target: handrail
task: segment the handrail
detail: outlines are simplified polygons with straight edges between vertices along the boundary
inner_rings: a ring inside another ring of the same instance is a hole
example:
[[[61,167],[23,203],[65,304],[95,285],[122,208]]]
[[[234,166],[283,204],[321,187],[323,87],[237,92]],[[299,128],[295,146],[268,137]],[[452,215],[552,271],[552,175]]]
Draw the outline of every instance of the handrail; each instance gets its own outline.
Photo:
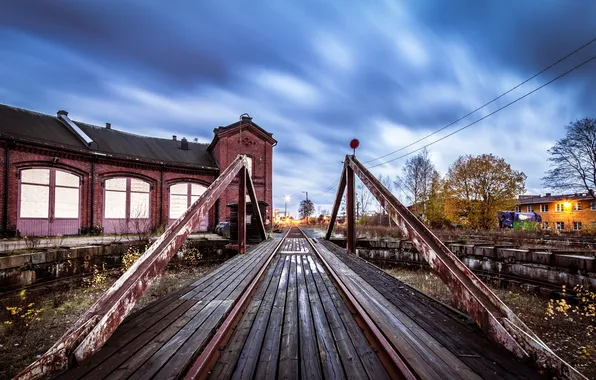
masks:
[[[361,164],[354,155],[348,155],[345,160],[342,178],[351,171],[356,174],[394,221],[399,228],[409,239],[435,272],[454,294],[455,301],[480,327],[490,339],[504,347],[520,358],[531,357],[539,366],[553,370],[561,377],[572,379],[586,379],[578,371],[559,357],[528,327],[465,265],[414,215]],[[333,229],[335,218],[345,187],[340,184],[335,200],[334,211],[326,236],[329,238]],[[348,194],[353,193],[349,187],[354,185],[348,181]],[[354,247],[355,241],[348,242],[348,247]],[[352,223],[348,230],[355,227]],[[348,214],[354,210],[345,210]]]
[[[239,155],[206,190],[143,254],[71,327],[49,350],[15,377],[20,380],[40,378],[67,367],[73,358],[79,362],[87,358],[102,347],[122,321],[130,312],[154,279],[159,276],[170,260],[182,246],[191,232],[197,227],[202,219],[207,216],[211,208],[238,174],[244,175],[250,185],[246,189],[252,199],[256,200],[256,194],[248,171],[249,163],[245,156]],[[266,235],[259,211],[257,217],[262,236]],[[246,195],[239,196],[244,200]]]

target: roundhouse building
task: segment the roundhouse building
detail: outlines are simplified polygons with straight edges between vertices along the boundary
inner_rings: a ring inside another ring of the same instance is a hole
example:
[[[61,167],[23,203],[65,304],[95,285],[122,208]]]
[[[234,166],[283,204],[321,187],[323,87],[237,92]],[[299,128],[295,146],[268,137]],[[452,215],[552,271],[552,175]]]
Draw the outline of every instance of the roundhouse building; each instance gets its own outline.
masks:
[[[251,163],[251,172],[258,199],[267,203],[266,217],[271,218],[272,190],[272,155],[276,140],[247,116],[232,124],[214,129],[214,137],[209,145],[176,138],[166,139],[137,135],[114,129],[109,123],[102,127],[71,120],[66,111],[58,111],[56,117],[0,104],[0,203],[2,232],[4,236],[37,236],[72,235],[92,232],[117,233],[135,233],[162,228],[179,217],[233,160],[239,154],[247,154]],[[217,222],[227,220],[230,212],[227,203],[237,203],[237,182],[233,182],[197,229],[204,231],[211,229]]]

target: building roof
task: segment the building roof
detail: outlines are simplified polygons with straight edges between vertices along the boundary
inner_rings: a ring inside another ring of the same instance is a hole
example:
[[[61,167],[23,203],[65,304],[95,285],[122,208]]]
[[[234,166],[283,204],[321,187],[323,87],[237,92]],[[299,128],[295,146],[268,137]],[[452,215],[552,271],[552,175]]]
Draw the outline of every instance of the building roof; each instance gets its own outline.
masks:
[[[547,192],[545,196],[539,195],[520,195],[517,202],[521,205],[530,204],[542,204],[555,202],[568,201],[590,200],[594,200],[594,197],[588,193],[580,193],[557,195],[552,195]]]
[[[226,126],[221,126],[213,130],[214,134],[214,138],[208,148],[210,151],[214,148],[218,141],[220,136],[235,133],[235,129],[239,127],[252,129],[255,133],[271,143],[271,144],[276,145],[278,141],[273,138],[273,134],[268,132],[258,125],[252,121],[252,118],[247,116],[236,122]]]
[[[188,150],[181,149],[181,141],[144,136],[75,121],[76,125],[95,142],[97,149],[92,149],[85,145],[82,140],[57,117],[0,104],[0,135],[26,141],[33,142],[60,148],[72,149],[88,153],[95,152],[101,153],[118,158],[136,160],[155,163],[165,163],[180,166],[197,167],[211,169],[217,169],[217,164],[208,149],[208,144],[188,142]]]

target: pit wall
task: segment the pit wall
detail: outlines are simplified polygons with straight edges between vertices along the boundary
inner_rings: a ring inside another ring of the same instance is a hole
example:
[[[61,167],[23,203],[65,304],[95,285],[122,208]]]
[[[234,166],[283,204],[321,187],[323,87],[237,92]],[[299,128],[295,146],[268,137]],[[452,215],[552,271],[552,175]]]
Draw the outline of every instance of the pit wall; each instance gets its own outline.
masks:
[[[513,245],[502,246],[486,244],[463,244],[447,242],[447,247],[465,264],[474,271],[489,275],[503,276],[510,279],[514,276],[527,280],[529,287],[536,286],[551,285],[556,288],[565,284],[568,289],[578,285],[588,286],[592,291],[596,291],[596,259],[593,252],[571,250],[567,251],[551,251],[527,249],[521,249]],[[386,241],[370,240],[358,240],[356,246],[356,254],[365,259],[380,265],[400,264],[405,265],[428,265],[424,259],[409,240]],[[340,246],[345,247],[345,239],[331,240]]]
[[[36,284],[47,283],[59,279],[66,279],[70,277],[91,274],[96,266],[98,270],[119,268],[122,263],[122,257],[130,247],[137,247],[143,251],[145,244],[137,242],[121,242],[104,245],[97,245],[73,247],[65,247],[37,252],[0,257],[0,294],[9,291]],[[216,259],[217,260],[229,257],[231,253],[225,250],[226,240],[217,241],[189,240],[194,247],[198,248],[206,260]],[[181,258],[175,255],[172,262]]]

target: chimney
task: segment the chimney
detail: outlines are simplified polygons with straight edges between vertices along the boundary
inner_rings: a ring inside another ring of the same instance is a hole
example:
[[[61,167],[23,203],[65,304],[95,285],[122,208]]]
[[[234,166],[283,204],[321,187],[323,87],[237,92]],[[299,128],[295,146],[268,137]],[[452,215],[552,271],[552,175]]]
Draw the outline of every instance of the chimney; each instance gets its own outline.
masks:
[[[57,112],[57,116],[60,117],[61,115],[66,116],[68,116],[68,112],[64,110],[60,110]]]
[[[181,140],[181,149],[184,150],[189,150],[189,145],[187,140],[184,136]]]
[[[173,141],[177,141],[177,136],[175,135],[172,136]]]
[[[111,123],[106,122],[105,127],[106,125],[106,129],[111,129]]]
[[[545,195],[546,197],[550,197],[551,195],[551,193],[546,193]]]

